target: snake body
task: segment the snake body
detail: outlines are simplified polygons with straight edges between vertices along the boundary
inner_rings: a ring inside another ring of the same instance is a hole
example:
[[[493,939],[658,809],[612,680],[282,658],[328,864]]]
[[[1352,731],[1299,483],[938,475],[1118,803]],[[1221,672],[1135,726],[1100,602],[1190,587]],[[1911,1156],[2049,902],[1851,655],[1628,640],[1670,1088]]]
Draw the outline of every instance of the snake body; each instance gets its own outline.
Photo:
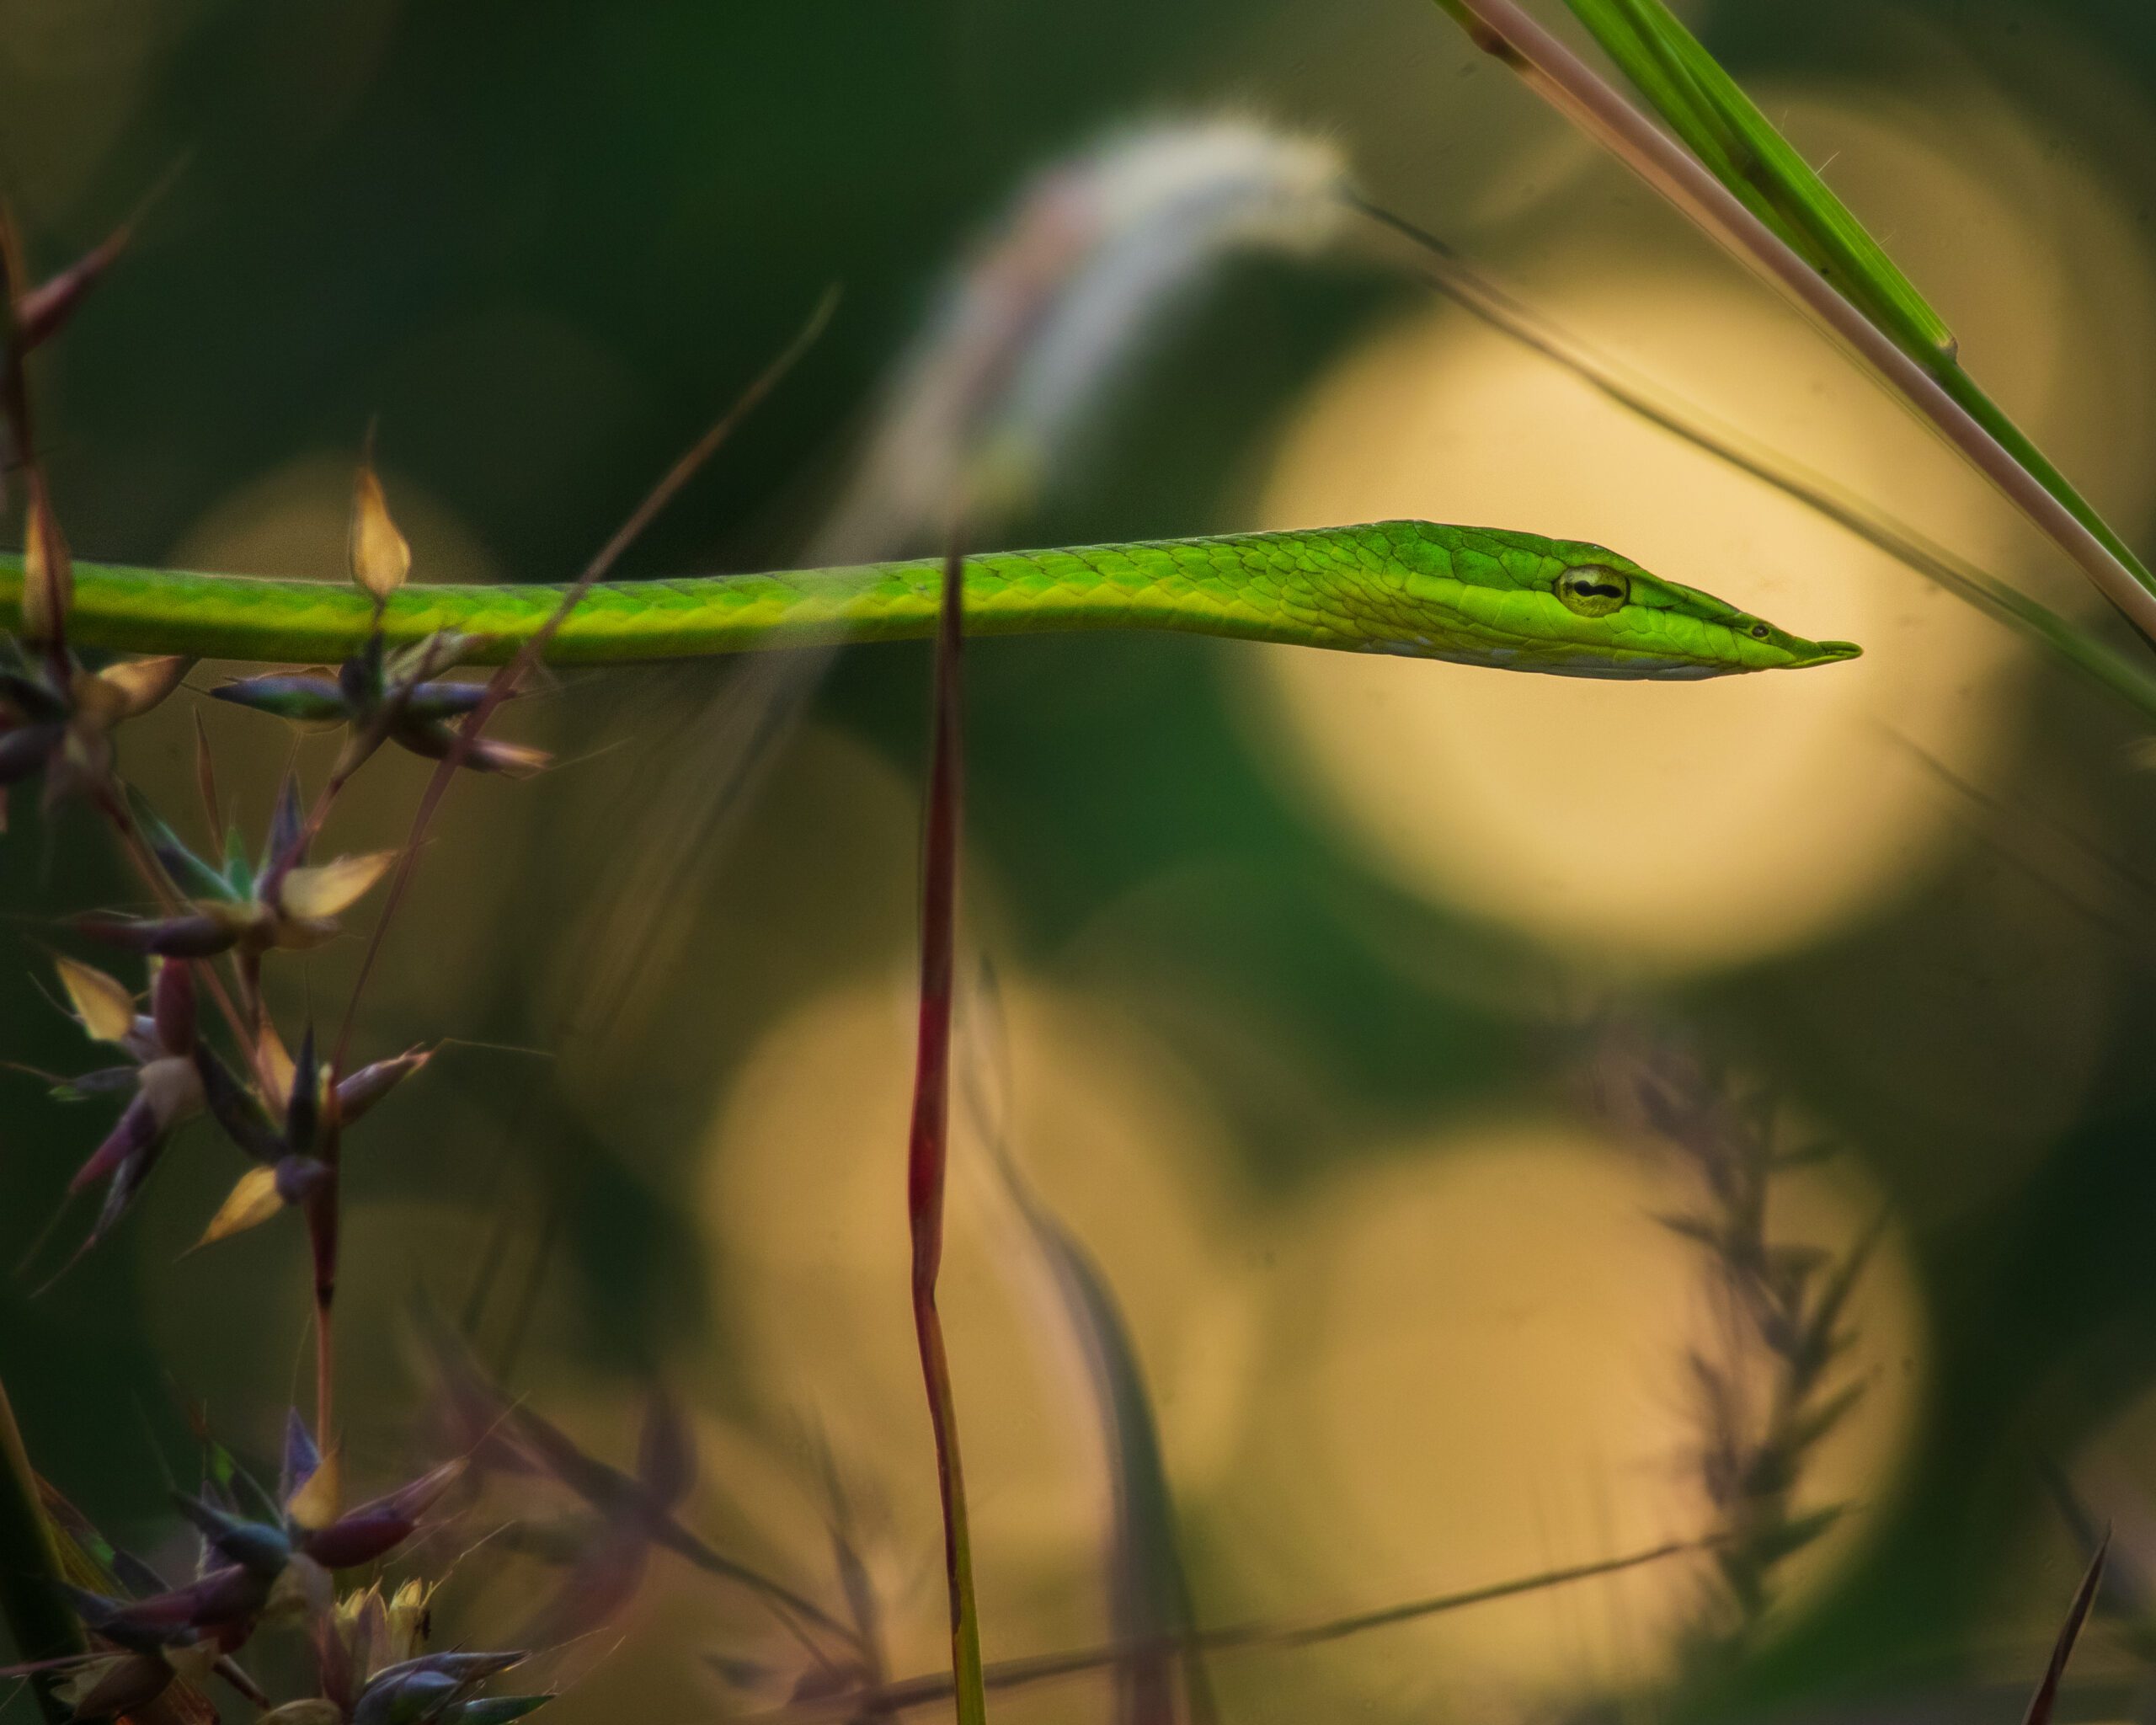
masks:
[[[1699,590],[1662,579],[1603,547],[1518,531],[1406,522],[972,556],[964,563],[964,625],[974,634],[1142,628],[1406,655],[1540,672],[1620,678],[1690,678],[1826,663],[1856,655],[1854,644],[1799,638]],[[828,643],[919,638],[933,633],[943,566],[923,560],[836,569],[596,585],[568,615],[547,652],[553,663],[605,665]],[[77,563],[68,633],[79,644],[127,650],[273,661],[335,661],[358,649],[375,624],[372,600],[344,585]],[[392,646],[448,630],[479,638],[470,660],[500,662],[558,610],[568,589],[550,585],[409,585],[391,595],[380,620]],[[20,558],[0,558],[0,630],[19,627],[22,577]]]

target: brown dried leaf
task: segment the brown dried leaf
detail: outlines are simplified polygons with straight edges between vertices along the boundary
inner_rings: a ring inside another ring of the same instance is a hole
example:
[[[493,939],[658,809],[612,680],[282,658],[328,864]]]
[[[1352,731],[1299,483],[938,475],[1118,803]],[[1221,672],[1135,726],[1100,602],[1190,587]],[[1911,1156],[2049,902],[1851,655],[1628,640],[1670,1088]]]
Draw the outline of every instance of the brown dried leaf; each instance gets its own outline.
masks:
[[[93,1039],[115,1044],[122,1042],[132,1031],[136,1013],[134,996],[120,981],[92,967],[63,956],[55,959],[59,979],[77,1019]]]
[[[350,570],[354,580],[381,606],[403,585],[410,569],[410,548],[392,518],[382,485],[370,459],[363,461],[356,473],[349,546]]]
[[[25,354],[57,334],[127,246],[132,230],[132,222],[118,229],[72,266],[37,286],[22,292],[15,304],[18,350]]]
[[[158,705],[179,686],[195,661],[184,655],[170,655],[121,662],[106,667],[96,675],[96,680],[116,695],[116,718],[124,719],[138,717]]]

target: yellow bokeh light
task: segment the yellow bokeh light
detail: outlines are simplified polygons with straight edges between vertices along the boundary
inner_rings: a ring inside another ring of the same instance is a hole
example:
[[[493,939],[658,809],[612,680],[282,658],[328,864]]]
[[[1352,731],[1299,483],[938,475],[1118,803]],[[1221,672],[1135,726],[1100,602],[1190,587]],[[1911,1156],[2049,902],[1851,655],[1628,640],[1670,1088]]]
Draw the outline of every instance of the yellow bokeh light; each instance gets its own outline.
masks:
[[[1417,890],[1618,965],[1670,970],[1742,961],[1810,940],[1906,882],[1947,836],[1952,800],[1909,745],[1977,778],[2010,736],[2025,652],[2009,633],[1843,531],[1635,419],[1564,372],[1450,310],[1435,310],[1380,333],[1322,382],[1279,445],[1260,507],[1265,526],[1300,526],[1403,515],[1518,526],[1607,542],[1666,575],[1706,588],[1806,635],[1859,639],[1863,660],[1811,671],[1671,686],[1611,685],[1273,649],[1248,658],[1268,753],[1394,877]],[[2007,574],[2025,574],[2028,539],[1979,484],[1769,296],[1704,250],[1649,256],[1588,225],[1539,289],[1566,323],[1609,344],[1615,331],[1652,371]],[[2069,414],[2066,382],[2113,360],[2105,326],[2053,316],[2073,268],[2033,221],[2000,202],[1946,147],[1842,112],[1829,112],[1882,222],[1920,209],[1919,238],[1956,217],[1988,243],[1921,252],[1925,279],[1964,330],[2009,339],[1969,347],[2041,437]],[[2148,293],[2148,260],[2111,210],[2105,264]],[[2119,357],[2141,364],[2147,343],[2130,339]]]
[[[842,1464],[866,1472],[890,1506],[894,1541],[916,1560],[892,1625],[899,1657],[931,1669],[947,1652],[940,1583],[936,1475],[907,1298],[909,1249],[903,1166],[914,1033],[910,978],[895,965],[886,980],[833,989],[771,1027],[740,1068],[711,1136],[706,1199],[748,1379],[765,1406],[825,1429]],[[1019,987],[1006,995],[1011,1145],[1040,1194],[1096,1258],[1127,1320],[1150,1381],[1172,1476],[1179,1489],[1201,1489],[1226,1461],[1240,1424],[1253,1337],[1248,1284],[1227,1255],[1220,1131],[1186,1079],[1098,1002]],[[982,1597],[998,1603],[986,1626],[992,1655],[1078,1645],[1102,1633],[1097,1562],[1107,1508],[1096,1419],[1061,1313],[1043,1294],[1022,1226],[992,1178],[983,1146],[962,1124],[953,1167],[941,1300],[953,1358]],[[996,1057],[976,1050],[968,1064],[993,1069]]]
[[[1258,1613],[1294,1620],[1399,1602],[1620,1555],[1708,1532],[1714,1519],[1683,1456],[1696,1436],[1685,1375],[1687,1350],[1708,1342],[1710,1310],[1699,1252],[1656,1220],[1693,1207],[1689,1186],[1651,1155],[1566,1124],[1527,1122],[1451,1132],[1369,1165],[1292,1218],[1278,1253],[1268,1354],[1277,1361],[1252,1411],[1246,1463],[1213,1506],[1215,1525],[1236,1541]],[[1310,1680],[1352,1685],[1409,1680],[1419,1694],[1545,1695],[1667,1675],[1684,1625],[1709,1586],[1705,1564],[1682,1558],[1390,1629],[1323,1654]],[[1801,1589],[1861,1531],[1865,1505],[1886,1497],[1913,1410],[1919,1322],[1908,1268],[1892,1244],[1872,1259],[1854,1299],[1849,1377],[1868,1386],[1854,1412],[1803,1468],[1798,1510],[1847,1500],[1853,1511],[1784,1578]],[[1876,1212],[1876,1194],[1847,1179],[1777,1183],[1773,1237],[1845,1248]]]

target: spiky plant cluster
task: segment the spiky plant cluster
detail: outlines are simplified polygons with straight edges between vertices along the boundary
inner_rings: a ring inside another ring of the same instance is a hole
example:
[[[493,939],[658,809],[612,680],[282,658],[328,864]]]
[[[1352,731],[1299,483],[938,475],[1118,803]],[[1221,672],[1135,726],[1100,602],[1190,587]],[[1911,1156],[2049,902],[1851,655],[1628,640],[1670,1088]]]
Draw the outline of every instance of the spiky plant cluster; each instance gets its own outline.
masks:
[[[1702,1650],[1743,1642],[1772,1605],[1782,1566],[1822,1535],[1841,1513],[1840,1506],[1800,1507],[1806,1469],[1821,1443],[1860,1402],[1866,1386],[1845,1369],[1856,1338],[1849,1308],[1877,1237],[1876,1226],[1840,1251],[1786,1236],[1773,1221],[1774,1199],[1785,1174],[1830,1156],[1833,1146],[1789,1143],[1784,1107],[1771,1087],[1746,1078],[1692,1046],[1635,1033],[1607,1039],[1597,1076],[1602,1103],[1625,1125],[1652,1134],[1688,1175],[1697,1195],[1690,1207],[1660,1217],[1661,1224],[1698,1249],[1713,1322],[1711,1340],[1688,1353],[1684,1371],[1698,1438],[1689,1463],[1718,1521],[1712,1551],[1718,1584],[1698,1622]]]
[[[264,996],[264,965],[328,941],[389,868],[392,852],[315,859],[311,852],[340,790],[384,742],[486,771],[528,770],[543,757],[478,735],[461,748],[449,722],[477,707],[477,686],[444,680],[469,644],[443,637],[392,656],[376,635],[339,671],[248,680],[216,693],[297,723],[343,725],[347,740],[326,784],[310,805],[289,776],[258,839],[224,819],[211,753],[198,722],[198,780],[210,831],[223,835],[206,856],[190,846],[119,771],[115,733],[178,690],[191,666],[179,656],[94,665],[69,643],[72,567],[35,436],[26,360],[58,331],[120,250],[124,233],[52,281],[30,286],[12,226],[0,215],[0,422],[23,504],[24,639],[0,642],[0,788],[41,782],[45,809],[85,804],[112,832],[147,902],[74,916],[62,932],[128,953],[142,967],[133,980],[64,952],[51,960],[67,1010],[114,1061],[51,1086],[58,1100],[120,1099],[116,1118],[72,1178],[72,1191],[104,1188],[97,1212],[69,1263],[111,1233],[175,1140],[202,1120],[249,1162],[203,1236],[209,1244],[291,1210],[304,1215],[312,1248],[318,1344],[317,1437],[294,1413],[274,1489],[219,1449],[200,1487],[173,1500],[200,1548],[194,1574],[175,1581],[106,1541],[31,1470],[7,1425],[7,1608],[49,1718],[214,1718],[204,1686],[217,1678],[286,1725],[506,1725],[547,1698],[484,1692],[523,1653],[427,1651],[424,1581],[339,1593],[339,1577],[402,1553],[466,1466],[459,1456],[388,1493],[350,1505],[334,1430],[331,1322],[338,1242],[338,1168],[345,1134],[430,1060],[423,1047],[367,1062],[349,1059],[351,1012],[326,1059],[307,1025],[292,1053]],[[411,559],[369,462],[355,484],[351,574],[382,604],[403,579]],[[246,1672],[238,1657],[265,1626],[296,1623],[315,1651],[313,1690],[280,1701]]]

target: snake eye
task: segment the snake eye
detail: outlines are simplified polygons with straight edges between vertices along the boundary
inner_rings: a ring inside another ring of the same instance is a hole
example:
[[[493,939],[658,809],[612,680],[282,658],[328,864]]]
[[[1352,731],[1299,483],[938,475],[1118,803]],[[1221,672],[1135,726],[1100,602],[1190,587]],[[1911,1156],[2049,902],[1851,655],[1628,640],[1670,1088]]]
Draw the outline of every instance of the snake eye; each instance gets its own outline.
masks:
[[[1557,579],[1555,591],[1566,607],[1583,617],[1599,617],[1612,613],[1626,604],[1630,590],[1629,579],[1624,574],[1601,565],[1586,564],[1566,569]]]
[[[1753,639],[1764,640],[1769,638],[1771,632],[1769,626],[1763,622],[1753,622],[1748,631],[1749,634]]]

